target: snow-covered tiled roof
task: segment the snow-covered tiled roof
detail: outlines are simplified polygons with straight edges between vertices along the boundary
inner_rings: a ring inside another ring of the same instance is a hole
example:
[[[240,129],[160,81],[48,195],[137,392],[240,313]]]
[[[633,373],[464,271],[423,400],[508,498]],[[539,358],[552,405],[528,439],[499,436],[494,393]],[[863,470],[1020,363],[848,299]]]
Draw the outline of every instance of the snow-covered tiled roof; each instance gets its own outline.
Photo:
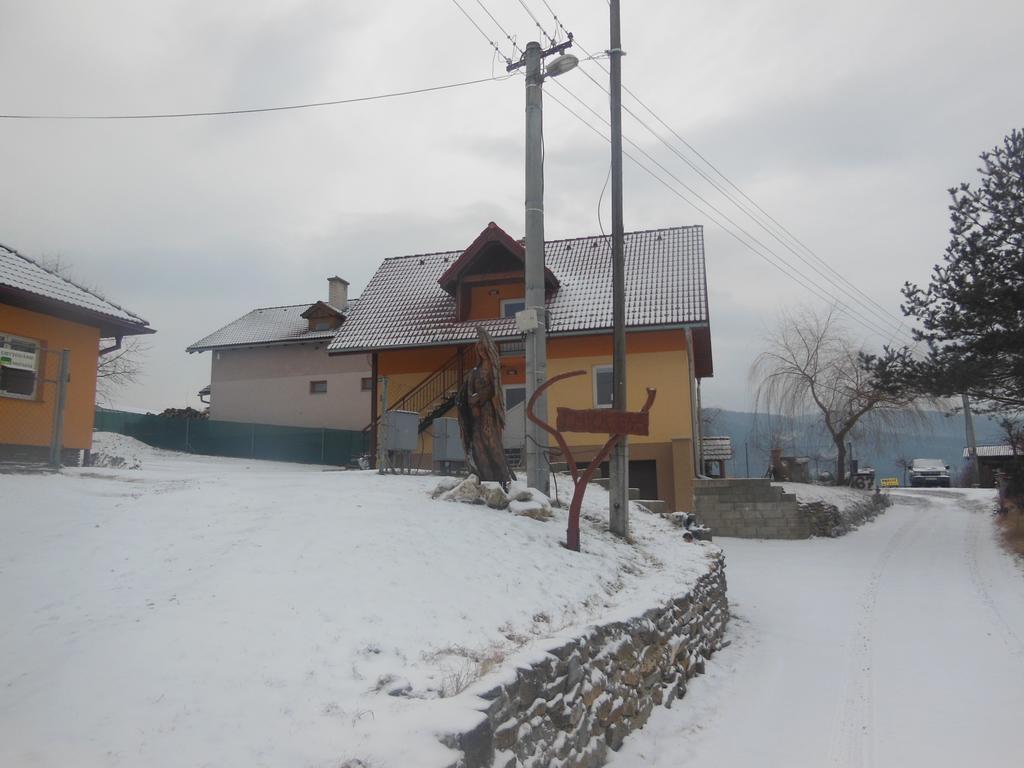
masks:
[[[186,348],[188,352],[200,352],[216,348],[255,345],[329,340],[337,330],[310,331],[308,320],[301,316],[314,302],[304,304],[257,308]],[[359,299],[349,299],[348,313],[358,304]]]
[[[977,445],[977,453],[978,457],[1012,457],[1014,454],[1012,446],[1004,444],[1002,445]],[[969,458],[969,448],[963,448],[963,458]]]
[[[12,289],[22,295],[27,295],[52,302],[57,302],[70,308],[97,314],[113,320],[119,325],[136,325],[141,328],[148,325],[146,320],[61,276],[30,258],[8,247],[0,245],[0,286]],[[146,334],[152,330],[145,329]]]
[[[386,259],[361,295],[359,307],[338,330],[328,349],[332,352],[352,352],[376,349],[435,345],[475,340],[475,325],[483,325],[495,338],[517,336],[514,318],[457,322],[455,298],[443,290],[437,280],[463,252],[455,251]],[[636,232],[625,234],[626,327],[641,328],[699,326],[709,324],[702,226],[689,226]],[[546,242],[546,264],[561,286],[548,301],[550,335],[607,330],[612,326],[612,278],[610,237],[595,236]]]

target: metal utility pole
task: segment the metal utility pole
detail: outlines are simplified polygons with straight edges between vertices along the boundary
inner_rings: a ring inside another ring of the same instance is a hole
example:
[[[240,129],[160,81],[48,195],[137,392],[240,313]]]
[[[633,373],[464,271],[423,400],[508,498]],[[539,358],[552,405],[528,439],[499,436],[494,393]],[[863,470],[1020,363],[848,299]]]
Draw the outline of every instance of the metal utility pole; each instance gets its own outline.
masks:
[[[50,449],[49,462],[52,467],[59,468],[62,464],[62,455],[64,424],[64,414],[67,395],[67,388],[69,380],[70,350],[64,349],[60,354],[55,396]]]
[[[971,463],[971,483],[972,487],[977,487],[980,483],[980,472],[979,461],[977,453],[977,446],[970,403],[968,396],[965,392],[962,396],[962,401],[964,413],[966,435]]]
[[[525,309],[517,318],[518,328],[526,334],[525,352],[526,364],[526,398],[528,403],[535,391],[547,380],[546,348],[545,264],[542,89],[542,61],[544,57],[556,53],[561,54],[573,44],[571,34],[567,41],[543,51],[538,42],[528,42],[521,61],[508,65],[508,72],[525,65],[526,97],[525,169],[525,237],[526,241],[525,290]],[[527,419],[525,427],[526,441],[527,482],[529,486],[549,495],[549,474],[546,455],[547,435],[539,426]],[[573,68],[578,62],[575,56],[560,55],[547,69],[547,76],[556,76]],[[547,419],[547,397],[542,394],[533,408],[542,419]]]
[[[619,0],[610,0],[610,116],[611,138],[611,210],[612,234],[613,333],[613,408],[626,411],[626,346],[625,323],[624,243],[622,163],[621,56],[620,15]],[[609,527],[612,532],[623,537],[629,536],[628,488],[629,483],[627,438],[623,438],[615,448],[610,458],[610,496]]]

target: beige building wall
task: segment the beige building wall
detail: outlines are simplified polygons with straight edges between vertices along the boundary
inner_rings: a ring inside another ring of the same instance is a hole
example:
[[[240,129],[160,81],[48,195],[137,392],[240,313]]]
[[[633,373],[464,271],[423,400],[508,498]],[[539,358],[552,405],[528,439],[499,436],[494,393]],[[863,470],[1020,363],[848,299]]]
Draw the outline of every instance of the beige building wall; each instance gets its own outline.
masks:
[[[291,426],[361,430],[370,423],[371,391],[362,389],[362,379],[371,377],[371,360],[368,354],[328,356],[325,342],[212,351],[210,419]],[[326,381],[326,393],[310,393],[311,381]]]

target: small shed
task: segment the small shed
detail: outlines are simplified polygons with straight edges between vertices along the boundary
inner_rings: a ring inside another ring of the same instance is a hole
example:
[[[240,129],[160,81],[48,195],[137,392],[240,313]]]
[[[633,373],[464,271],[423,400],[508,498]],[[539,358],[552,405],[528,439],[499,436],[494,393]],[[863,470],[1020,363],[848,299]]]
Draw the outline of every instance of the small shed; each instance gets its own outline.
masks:
[[[734,458],[734,452],[731,437],[727,436],[710,436],[701,438],[701,446],[703,461],[703,475],[710,477],[726,478],[727,474],[725,462]]]
[[[1024,460],[1024,455],[1014,451],[1013,446],[1005,444],[997,445],[977,445],[977,451],[979,470],[979,483],[981,487],[995,488],[995,476],[997,471],[1007,472],[1013,463]],[[963,460],[970,460],[970,449],[966,447],[963,450]]]

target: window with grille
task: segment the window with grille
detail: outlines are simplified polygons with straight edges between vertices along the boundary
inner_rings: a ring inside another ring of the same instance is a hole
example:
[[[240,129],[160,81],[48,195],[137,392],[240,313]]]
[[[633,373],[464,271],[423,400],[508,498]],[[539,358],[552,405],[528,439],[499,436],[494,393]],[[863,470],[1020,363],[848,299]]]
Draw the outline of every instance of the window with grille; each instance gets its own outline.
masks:
[[[30,399],[35,398],[38,377],[40,344],[35,341],[11,335],[0,333],[0,396]]]

